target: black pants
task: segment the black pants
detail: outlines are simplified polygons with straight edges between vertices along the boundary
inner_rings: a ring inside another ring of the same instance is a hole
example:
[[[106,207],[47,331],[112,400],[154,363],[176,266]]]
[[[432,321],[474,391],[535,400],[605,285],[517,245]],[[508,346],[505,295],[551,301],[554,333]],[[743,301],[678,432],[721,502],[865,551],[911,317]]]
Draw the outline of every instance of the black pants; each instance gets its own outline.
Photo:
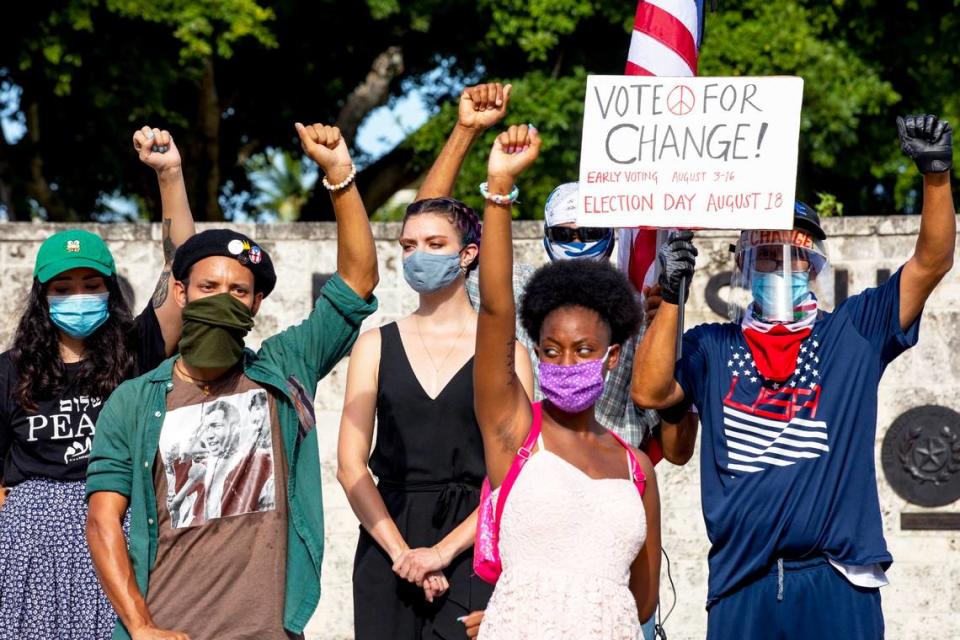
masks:
[[[466,628],[456,619],[474,610],[485,609],[493,587],[472,575],[472,549],[460,555],[444,572],[450,584],[450,590],[432,603],[426,602],[422,588],[399,578],[393,573],[390,558],[362,528],[355,559],[353,579],[355,640],[433,640],[440,638],[447,640],[464,640]]]

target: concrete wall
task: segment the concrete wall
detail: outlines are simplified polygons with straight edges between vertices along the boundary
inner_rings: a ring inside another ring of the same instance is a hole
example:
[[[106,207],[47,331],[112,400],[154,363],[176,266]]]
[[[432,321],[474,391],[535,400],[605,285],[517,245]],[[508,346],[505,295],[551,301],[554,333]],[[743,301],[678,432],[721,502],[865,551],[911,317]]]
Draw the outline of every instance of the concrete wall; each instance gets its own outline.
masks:
[[[886,536],[896,561],[889,573],[892,585],[882,590],[889,637],[955,637],[960,620],[960,531],[901,531],[900,512],[960,511],[960,503],[929,511],[909,504],[890,489],[881,471],[879,488]],[[898,359],[888,370],[881,387],[875,458],[879,467],[880,444],[887,429],[906,409],[930,403],[960,411],[960,337],[960,271],[955,271],[939,286],[926,307],[919,346]],[[322,602],[308,629],[308,638],[328,640],[352,638],[351,570],[358,525],[335,478],[336,435],[346,370],[344,361],[322,383],[317,397],[327,530]],[[677,605],[666,627],[672,640],[704,637],[707,543],[700,506],[697,458],[683,469],[663,463],[657,468],[663,504],[663,541],[672,561],[672,574],[677,590]],[[306,316],[323,275],[334,272],[336,261],[335,227],[323,224],[293,225],[237,225],[272,253],[280,279],[275,293],[264,303],[250,341],[251,345]],[[826,220],[829,247],[835,268],[844,270],[850,295],[876,284],[879,270],[895,271],[911,254],[918,229],[919,217],[884,217]],[[0,230],[0,340],[7,345],[29,283],[38,244],[58,228],[50,225],[2,224]],[[162,265],[158,226],[106,225],[91,228],[107,239],[124,278],[130,283],[138,309],[147,303]],[[396,224],[377,224],[374,229],[381,261],[380,310],[367,324],[375,327],[412,311],[417,298],[402,280]],[[706,293],[710,277],[729,268],[729,234],[706,232],[699,234],[700,257],[688,309],[688,326],[720,318],[707,306]],[[516,260],[537,264],[543,262],[539,223],[516,223]],[[661,597],[666,606],[673,598],[664,575]]]

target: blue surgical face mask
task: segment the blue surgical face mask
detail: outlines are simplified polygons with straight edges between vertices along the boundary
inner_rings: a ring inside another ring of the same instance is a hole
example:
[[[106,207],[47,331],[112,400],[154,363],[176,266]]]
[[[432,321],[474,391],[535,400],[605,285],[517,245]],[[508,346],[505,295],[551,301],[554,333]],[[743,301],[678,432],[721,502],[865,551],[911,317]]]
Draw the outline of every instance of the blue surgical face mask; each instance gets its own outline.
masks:
[[[613,247],[612,237],[603,240],[591,242],[554,242],[544,237],[544,246],[551,261],[578,259],[589,259],[597,261],[606,261],[612,253]]]
[[[760,312],[765,317],[784,320],[793,317],[795,307],[801,303],[809,292],[809,272],[792,272],[789,284],[782,273],[766,273],[753,271],[751,278],[752,293]]]
[[[109,316],[108,303],[109,292],[94,294],[82,294],[47,297],[52,322],[69,336],[80,339],[87,338],[108,320]]]
[[[446,254],[435,254],[416,251],[403,259],[403,269],[404,277],[409,286],[419,293],[433,293],[447,286],[456,280],[461,273],[460,253]]]

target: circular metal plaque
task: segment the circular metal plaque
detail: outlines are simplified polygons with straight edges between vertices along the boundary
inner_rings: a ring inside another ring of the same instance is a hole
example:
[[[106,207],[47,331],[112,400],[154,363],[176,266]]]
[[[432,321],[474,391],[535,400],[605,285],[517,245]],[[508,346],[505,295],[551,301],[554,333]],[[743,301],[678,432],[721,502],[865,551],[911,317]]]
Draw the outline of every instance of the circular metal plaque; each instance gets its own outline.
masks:
[[[908,410],[897,418],[886,433],[882,444],[881,461],[886,479],[898,495],[914,504],[927,507],[943,506],[960,499],[960,414],[948,408],[932,405],[926,405]]]

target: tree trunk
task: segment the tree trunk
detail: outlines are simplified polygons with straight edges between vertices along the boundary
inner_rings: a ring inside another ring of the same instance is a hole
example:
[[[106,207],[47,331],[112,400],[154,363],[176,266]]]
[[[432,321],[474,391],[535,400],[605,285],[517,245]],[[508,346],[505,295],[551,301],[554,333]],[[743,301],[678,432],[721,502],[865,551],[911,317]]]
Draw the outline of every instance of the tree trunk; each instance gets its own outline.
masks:
[[[371,68],[363,82],[356,87],[347,98],[338,116],[336,123],[348,143],[352,145],[359,125],[370,111],[379,106],[384,104],[389,96],[390,85],[395,78],[403,73],[404,67],[403,52],[399,46],[391,46],[376,57],[371,65]]]
[[[0,131],[0,206],[4,207],[6,211],[6,216],[8,221],[19,221],[21,213],[15,205],[13,198],[13,187],[9,179],[13,177],[9,173],[13,164],[11,160],[11,147],[1,129]]]
[[[414,170],[412,161],[414,156],[411,148],[399,146],[365,169],[360,175],[360,185],[365,206],[369,215],[373,214],[382,206],[399,190],[413,183],[419,177],[420,172]]]
[[[44,174],[43,161],[40,149],[40,123],[39,106],[36,100],[28,96],[25,88],[23,96],[27,99],[24,111],[26,117],[27,135],[27,153],[28,179],[26,185],[27,195],[35,200],[46,212],[49,220],[55,222],[74,221],[78,219],[76,212],[69,209],[63,201],[51,188]]]
[[[358,128],[366,116],[375,108],[386,103],[389,96],[390,85],[404,70],[403,52],[399,46],[391,46],[375,58],[365,79],[348,96],[338,116],[336,123],[348,145],[353,146]],[[357,183],[363,194],[368,214],[372,213],[396,191],[397,187],[384,196],[383,191],[388,191],[399,181],[403,187],[407,182],[402,182],[408,171],[398,165],[399,156],[413,157],[408,151],[396,149],[384,158],[392,157],[384,162],[378,161],[363,171],[362,176],[374,178],[370,181],[360,179]],[[333,220],[332,206],[325,188],[318,182],[301,211],[300,221]],[[367,192],[371,188],[376,196],[367,204]]]
[[[203,219],[210,221],[220,221],[224,219],[219,203],[220,181],[220,164],[219,133],[221,114],[216,85],[212,58],[208,58],[205,63],[199,89],[198,119],[198,136],[203,147],[202,166],[198,167],[203,177],[199,210],[203,212]]]

